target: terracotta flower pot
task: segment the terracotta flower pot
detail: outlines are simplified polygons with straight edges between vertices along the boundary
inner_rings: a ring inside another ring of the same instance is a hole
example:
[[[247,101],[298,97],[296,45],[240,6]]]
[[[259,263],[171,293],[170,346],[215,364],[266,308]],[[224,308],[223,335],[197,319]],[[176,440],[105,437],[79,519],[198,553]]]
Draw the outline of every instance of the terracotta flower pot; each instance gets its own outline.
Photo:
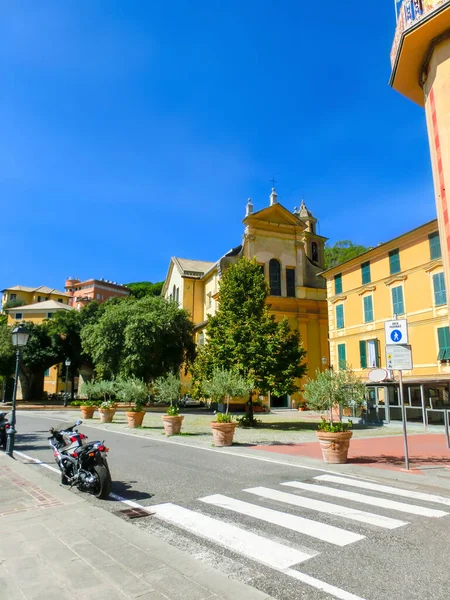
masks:
[[[213,439],[215,447],[231,446],[233,442],[234,433],[237,424],[235,422],[227,423],[211,422],[210,425],[212,429]]]
[[[167,436],[179,434],[181,429],[182,423],[184,416],[177,416],[163,415],[162,417],[163,421],[164,429]]]
[[[142,412],[126,412],[126,414],[128,421],[128,427],[130,428],[134,428],[142,426],[142,423],[145,415],[145,411],[140,411]]]
[[[346,463],[347,459],[350,441],[352,435],[352,431],[338,432],[334,433],[322,431],[317,431],[316,434],[319,439],[324,461],[331,464],[342,464]]]
[[[80,406],[81,415],[82,419],[92,419],[95,411],[96,406]]]
[[[100,422],[103,423],[111,423],[115,414],[116,410],[116,408],[107,409],[99,408],[100,418]]]

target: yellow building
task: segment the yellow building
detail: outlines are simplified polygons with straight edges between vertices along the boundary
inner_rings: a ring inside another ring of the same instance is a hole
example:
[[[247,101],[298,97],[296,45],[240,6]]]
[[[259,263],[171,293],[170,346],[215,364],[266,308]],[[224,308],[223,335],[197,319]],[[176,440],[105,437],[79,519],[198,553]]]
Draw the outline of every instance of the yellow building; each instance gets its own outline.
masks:
[[[13,286],[13,287],[2,290],[2,307],[8,302],[12,301],[21,302],[22,305],[43,302],[52,300],[60,303],[67,304],[72,296],[71,294],[66,292],[44,286],[37,287]]]
[[[5,311],[8,316],[8,325],[12,325],[23,322],[42,323],[45,319],[50,319],[57,311],[63,311],[74,310],[73,307],[62,301],[58,300],[53,300],[39,301],[35,303],[7,309]],[[45,371],[44,378],[44,392],[51,394],[56,394],[64,390],[65,385],[61,379],[61,365],[55,365]],[[17,398],[22,399],[20,386],[19,386]]]
[[[386,368],[384,322],[396,318],[408,319],[409,343],[412,348],[413,370],[403,372],[408,418],[420,420],[427,418],[422,406],[438,409],[449,405],[450,367],[450,338],[446,292],[437,221],[434,220],[380,245],[357,257],[324,272],[327,284],[330,354],[332,367],[337,370],[347,364],[367,382],[369,371],[375,367]],[[371,416],[386,420],[400,418],[398,394],[398,385],[392,382],[392,372],[387,372],[388,380],[375,386],[369,386],[369,409]],[[442,419],[442,414],[428,411],[429,420]]]
[[[397,25],[391,55],[392,73],[390,83],[392,87],[425,109],[434,182],[436,204],[443,255],[443,263],[447,286],[450,287],[450,223],[449,212],[450,168],[450,102],[449,98],[450,82],[450,0],[398,0]]]
[[[292,213],[278,203],[277,194],[273,188],[270,198],[270,206],[254,213],[252,201],[248,201],[246,215],[243,221],[245,228],[242,243],[228,252],[216,262],[208,262],[172,257],[162,293],[164,297],[174,299],[191,314],[195,327],[197,344],[204,343],[208,316],[215,313],[217,306],[217,296],[221,274],[229,265],[243,256],[258,261],[270,286],[270,296],[268,302],[271,306],[271,312],[278,318],[287,317],[292,329],[300,332],[303,344],[307,352],[308,375],[313,376],[316,370],[326,367],[329,360],[327,336],[327,312],[325,280],[317,275],[323,270],[325,238],[316,233],[316,221],[303,202],[300,208]],[[294,398],[269,398],[270,406],[289,407],[300,401],[298,393]]]

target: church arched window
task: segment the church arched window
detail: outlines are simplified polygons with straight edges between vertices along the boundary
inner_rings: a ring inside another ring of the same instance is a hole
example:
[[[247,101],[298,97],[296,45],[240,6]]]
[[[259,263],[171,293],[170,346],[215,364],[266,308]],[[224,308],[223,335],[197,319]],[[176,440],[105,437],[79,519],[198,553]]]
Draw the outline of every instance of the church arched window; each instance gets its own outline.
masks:
[[[269,262],[269,271],[270,291],[270,295],[277,296],[281,296],[281,267],[279,261],[275,259],[271,259]]]
[[[318,264],[319,260],[318,246],[317,242],[312,242],[312,261]]]

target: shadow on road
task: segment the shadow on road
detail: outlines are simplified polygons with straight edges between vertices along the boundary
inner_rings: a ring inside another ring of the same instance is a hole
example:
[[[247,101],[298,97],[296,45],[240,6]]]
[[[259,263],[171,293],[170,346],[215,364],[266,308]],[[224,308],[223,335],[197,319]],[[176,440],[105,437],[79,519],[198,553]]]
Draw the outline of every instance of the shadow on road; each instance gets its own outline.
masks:
[[[135,481],[126,482],[118,481],[112,481],[112,492],[123,497],[123,498],[127,499],[136,500],[134,501],[148,499],[152,498],[154,494],[144,492],[140,492],[133,488],[133,484],[138,483]]]
[[[18,434],[16,440],[16,444],[17,448],[21,451],[40,450],[47,449],[50,451],[49,443],[45,440],[42,440],[42,436],[37,434],[42,433],[49,435],[47,431],[39,431],[35,433],[22,434]]]

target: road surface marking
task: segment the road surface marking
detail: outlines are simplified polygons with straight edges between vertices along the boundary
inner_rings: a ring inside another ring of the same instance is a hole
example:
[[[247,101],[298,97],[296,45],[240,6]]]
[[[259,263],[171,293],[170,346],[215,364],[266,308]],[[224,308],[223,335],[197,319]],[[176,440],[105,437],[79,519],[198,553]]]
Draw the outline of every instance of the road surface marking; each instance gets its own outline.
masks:
[[[162,519],[179,526],[184,529],[210,540],[226,548],[278,570],[287,568],[310,559],[319,553],[312,551],[301,551],[268,539],[222,521],[182,507],[171,503],[151,506],[152,512]]]
[[[228,497],[220,494],[199,498],[202,502],[223,508],[277,525],[284,528],[339,546],[344,546],[362,540],[365,536],[332,526],[298,516],[278,511]]]
[[[59,474],[60,474],[60,469],[47,464],[40,460],[36,458],[34,458],[24,453],[14,450],[14,454],[15,454],[40,465],[41,466]]]
[[[389,509],[428,517],[442,517],[447,515],[448,513],[438,510],[420,506],[407,504],[387,499],[371,496],[361,494],[340,489],[324,486],[291,481],[282,483],[280,485],[288,486],[303,490],[335,497]]]
[[[261,497],[296,506],[324,513],[346,518],[352,520],[388,529],[394,529],[408,524],[408,522],[395,519],[343,506],[280,491],[263,487],[256,487],[243,490],[244,491]]]
[[[348,479],[343,477],[328,475],[315,476],[316,480],[331,482],[376,491],[387,493],[407,498],[442,504],[450,506],[450,498],[448,498],[436,495],[409,490],[362,481]]]
[[[365,600],[360,597],[317,579],[294,569],[288,568],[281,572],[306,584],[322,591],[332,596],[341,600]]]

